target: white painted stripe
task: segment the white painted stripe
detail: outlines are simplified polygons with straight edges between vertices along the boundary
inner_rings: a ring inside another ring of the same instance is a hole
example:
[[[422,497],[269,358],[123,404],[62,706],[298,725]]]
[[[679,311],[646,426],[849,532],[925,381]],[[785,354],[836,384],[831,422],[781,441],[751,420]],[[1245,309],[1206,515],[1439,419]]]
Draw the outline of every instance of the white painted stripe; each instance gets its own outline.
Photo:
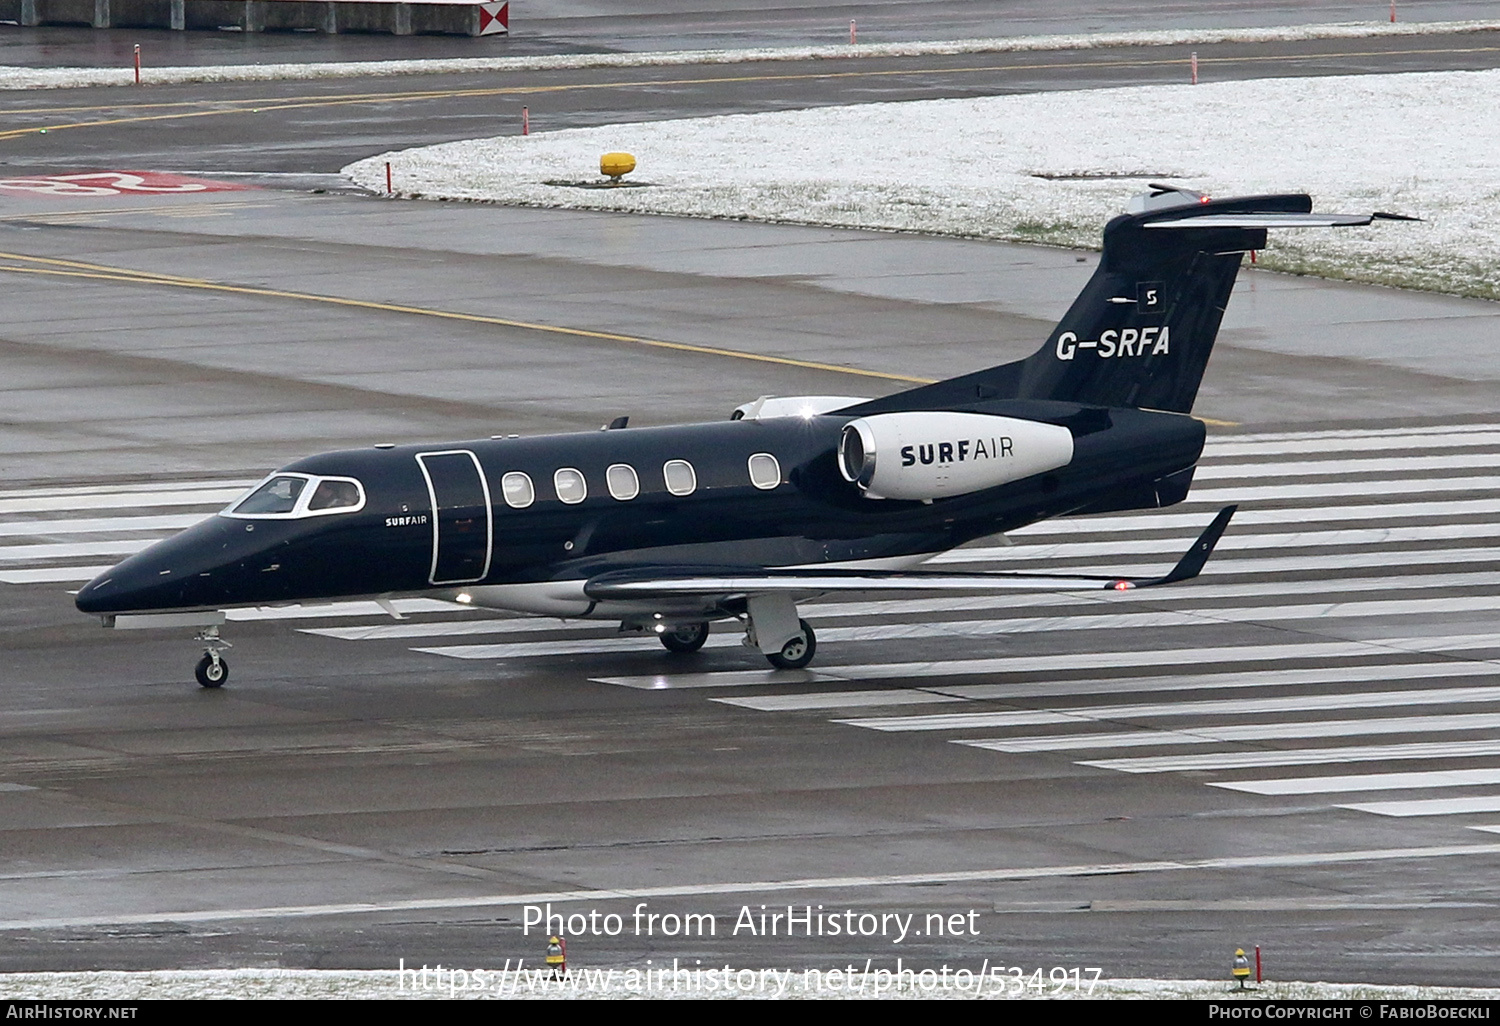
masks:
[[[1500,812],[1500,794],[1474,797],[1347,804],[1342,804],[1334,807],[1394,817],[1432,816]]]
[[[1347,437],[1304,437],[1225,439],[1212,439],[1206,442],[1204,456],[1215,459],[1231,459],[1236,457],[1305,454],[1318,455],[1339,453],[1489,446],[1500,447],[1500,430],[1480,430],[1458,432],[1449,430],[1422,435],[1402,430],[1383,435]]]
[[[416,647],[413,651],[460,659],[488,659],[492,660],[587,654],[606,654],[636,651],[650,651],[665,652],[655,637],[617,636],[601,639],[557,640],[538,642],[499,643],[495,644]],[[706,649],[740,647],[740,636],[710,636],[705,645]]]
[[[52,487],[36,487],[21,489],[0,490],[0,499],[55,497],[86,495],[148,493],[212,489],[217,490],[236,488],[243,490],[256,483],[258,479],[227,479],[223,480],[208,480]]]
[[[706,673],[682,673],[606,678],[590,678],[591,682],[628,687],[640,690],[678,690],[729,687],[764,686],[790,686],[828,682],[844,682],[841,677],[819,671],[784,671],[767,669],[759,670],[721,671]]]
[[[1309,669],[1283,669],[1160,676],[1099,678],[1073,681],[1029,681],[1016,683],[934,686],[927,690],[974,700],[995,700],[1128,693],[1284,687],[1374,681],[1397,683],[1422,679],[1496,675],[1497,670],[1493,663],[1446,660],[1440,662],[1324,667]]]
[[[1232,522],[1235,527],[1243,529],[1258,525],[1297,524],[1359,520],[1389,520],[1439,517],[1453,519],[1462,516],[1492,515],[1500,511],[1500,498],[1404,503],[1380,503],[1283,509],[1247,509],[1239,511]],[[1207,525],[1208,519],[1203,512],[1062,518],[1042,521],[1010,532],[1009,537],[1029,539],[1047,535],[1086,535],[1116,532],[1132,533],[1151,530],[1179,530],[1192,533],[1184,535],[1184,544]]]
[[[1500,562],[1500,547],[1389,550],[1373,549],[1279,557],[1254,557],[1237,559],[1215,555],[1201,576],[1190,586],[1196,589],[1203,581],[1231,575],[1283,573],[1321,575],[1326,571],[1374,567],[1387,568],[1397,565],[1404,567],[1428,566],[1457,567]],[[1163,573],[1167,567],[1162,562],[1129,564],[1113,561],[1108,564],[1074,565],[1058,571],[1069,573],[1094,573],[1100,576],[1147,576]],[[1003,563],[984,563],[970,569],[1005,569]],[[1156,595],[1176,594],[1179,589],[1160,589]]]
[[[1409,427],[1377,428],[1346,428],[1281,432],[1263,432],[1223,434],[1212,435],[1209,440],[1210,444],[1255,441],[1273,442],[1302,439],[1383,438],[1403,436],[1423,436],[1431,434],[1450,434],[1459,435],[1470,432],[1500,431],[1500,424],[1488,423],[1469,424],[1446,424]]]
[[[1086,761],[1078,764],[1136,774],[1262,768],[1266,767],[1411,760],[1457,759],[1500,755],[1500,740],[1436,742],[1264,751],[1213,753],[1151,757],[1135,757]]]
[[[60,534],[179,530],[192,526],[205,518],[199,514],[179,514],[181,515],[19,521],[0,523],[0,536],[47,536]]]
[[[1480,786],[1500,784],[1500,768],[1482,768],[1417,772],[1404,772],[1316,777],[1211,782],[1209,786],[1259,795],[1291,795]]]
[[[156,538],[51,544],[37,544],[14,546],[0,546],[0,560],[17,561],[48,559],[62,559],[106,555],[129,555],[141,551],[162,538]]]
[[[104,566],[51,567],[0,571],[0,583],[16,585],[48,583],[61,583],[86,582],[111,568],[113,564]]]
[[[1431,494],[1451,492],[1493,492],[1500,484],[1500,478],[1488,476],[1370,481],[1332,481],[1309,484],[1259,485],[1238,485],[1216,488],[1193,487],[1187,501],[1212,506],[1237,502],[1244,503],[1312,498],[1321,499],[1355,496],[1368,496],[1378,501],[1399,494]]]
[[[331,603],[233,609],[226,611],[226,618],[231,621],[251,621],[284,620],[357,616],[389,616],[385,609],[375,601],[342,601]],[[424,613],[435,612],[452,613],[469,610],[466,606],[446,601],[422,598],[393,599],[391,605],[402,613]]]
[[[42,512],[118,508],[142,508],[168,506],[204,506],[218,508],[226,505],[245,492],[242,487],[150,491],[130,493],[118,492],[88,495],[44,495],[0,500],[0,514],[27,512]]]
[[[1321,460],[1257,462],[1199,466],[1194,475],[1194,480],[1241,480],[1269,477],[1286,478],[1296,476],[1332,475],[1420,474],[1428,472],[1475,468],[1490,469],[1496,466],[1496,455],[1489,453],[1461,453],[1441,456],[1414,456]]]
[[[1283,696],[1267,698],[1243,698],[1188,702],[1153,703],[1042,710],[1063,715],[1065,721],[1092,723],[1111,720],[1208,716],[1232,716],[1305,711],[1500,702],[1500,687],[1469,687]],[[1040,722],[1033,718],[1038,710],[1016,712],[1004,711],[838,720],[834,722],[889,732],[907,732],[1002,727]]]
[[[867,876],[847,876],[668,885],[633,888],[449,896],[385,901],[122,913],[100,915],[0,920],[0,931],[35,930],[154,923],[218,922],[451,909],[485,908],[573,902],[839,890],[960,883],[1002,882],[1189,871],[1306,867],[1500,854],[1500,842],[1417,847],[1250,855],[1212,858],[997,868]]]
[[[965,740],[954,740],[950,743],[1009,753],[1016,753],[1179,745],[1193,745],[1220,742],[1259,742],[1282,738],[1335,737],[1389,734],[1413,734],[1467,730],[1487,730],[1500,727],[1500,714],[1478,713],[1420,717],[1414,716],[1312,722],[1266,723],[1205,727],[1176,731],[1141,731]]]
[[[962,702],[966,699],[918,690],[888,689],[789,695],[771,695],[740,698],[716,698],[711,701],[767,712],[906,705]]]
[[[1443,637],[1385,639],[1378,642],[1319,642],[1277,645],[1239,646],[1001,657],[919,662],[860,664],[819,668],[822,680],[912,680],[930,677],[1020,672],[1035,675],[1064,670],[1093,669],[1123,670],[1130,667],[1186,665],[1193,666],[1244,663],[1281,663],[1295,659],[1326,659],[1389,655],[1395,651],[1432,653],[1500,648],[1500,635],[1488,634]],[[592,677],[596,682],[658,690],[678,687],[679,675],[661,674],[639,677]],[[696,680],[694,687],[739,686],[749,682],[735,671],[721,677],[715,673],[680,676]],[[504,649],[516,646],[457,646],[458,658],[494,658],[486,652],[473,650]],[[767,681],[773,683],[787,678],[772,675]],[[1390,668],[1398,674],[1402,667],[1394,664]],[[416,649],[446,654],[444,650]]]
[[[1327,548],[1333,546],[1393,546],[1407,543],[1500,537],[1500,522],[1491,523],[1418,525],[1392,527],[1258,534],[1234,534],[1234,524],[1218,545],[1217,552],[1232,553],[1281,548]],[[1147,539],[1120,539],[1098,542],[1072,542],[958,549],[937,555],[928,561],[928,565],[981,561],[1011,562],[1152,553],[1180,554],[1192,539],[1163,537]],[[1398,562],[1399,553],[1392,553],[1386,564]]]

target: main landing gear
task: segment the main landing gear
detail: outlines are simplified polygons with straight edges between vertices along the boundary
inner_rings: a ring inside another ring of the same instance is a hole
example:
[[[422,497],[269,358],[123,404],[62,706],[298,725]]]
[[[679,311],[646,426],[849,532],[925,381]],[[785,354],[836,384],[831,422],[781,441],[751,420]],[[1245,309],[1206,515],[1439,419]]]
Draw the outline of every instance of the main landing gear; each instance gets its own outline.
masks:
[[[709,634],[710,626],[707,622],[679,625],[660,634],[659,638],[663,646],[669,651],[675,653],[692,653],[701,649],[705,643]]]
[[[798,623],[802,633],[786,642],[779,652],[765,654],[768,661],[776,668],[793,670],[802,669],[810,664],[816,652],[816,638],[812,627],[803,619],[799,619]]]
[[[195,640],[205,644],[205,654],[195,668],[195,676],[201,687],[213,689],[221,687],[229,677],[229,664],[222,656],[222,650],[232,647],[230,643],[220,638],[218,625],[208,627],[197,634]]]
[[[747,632],[744,644],[760,651],[775,668],[794,670],[803,669],[811,663],[816,651],[816,638],[812,628],[805,620],[799,618],[795,603],[789,595],[782,594],[750,595],[746,601]]]

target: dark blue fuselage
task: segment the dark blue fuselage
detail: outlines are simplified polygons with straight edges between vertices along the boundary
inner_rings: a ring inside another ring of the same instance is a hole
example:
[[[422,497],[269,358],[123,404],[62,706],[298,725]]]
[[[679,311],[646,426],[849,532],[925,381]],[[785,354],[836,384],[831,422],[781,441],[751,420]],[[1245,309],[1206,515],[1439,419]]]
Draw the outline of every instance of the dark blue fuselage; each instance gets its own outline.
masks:
[[[1074,435],[1074,458],[1066,467],[981,491],[927,502],[869,499],[840,475],[835,458],[846,415],[796,417],[333,452],[302,459],[283,469],[290,474],[357,480],[364,488],[364,505],[355,511],[286,519],[217,515],[130,558],[88,584],[76,597],[79,610],[99,614],[240,606],[424,591],[466,584],[506,584],[587,578],[605,570],[638,566],[700,565],[762,567],[830,564],[932,553],[1060,514],[1162,506],[1183,499],[1204,440],[1203,424],[1188,416],[1035,400],[1003,400],[955,408],[1065,425]],[[780,477],[771,487],[756,487],[747,466],[756,454],[773,455]],[[532,485],[532,502],[519,509],[507,503],[502,480],[523,473]],[[684,460],[695,476],[690,495],[670,492],[664,465]],[[611,466],[632,468],[639,493],[620,500],[609,492]],[[588,492],[580,502],[562,501],[558,470],[577,470]]]

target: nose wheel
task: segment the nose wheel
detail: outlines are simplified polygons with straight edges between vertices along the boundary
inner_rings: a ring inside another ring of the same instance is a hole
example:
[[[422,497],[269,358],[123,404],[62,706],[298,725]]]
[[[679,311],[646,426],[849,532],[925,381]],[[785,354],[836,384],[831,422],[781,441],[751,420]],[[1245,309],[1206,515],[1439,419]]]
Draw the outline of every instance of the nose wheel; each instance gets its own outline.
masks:
[[[195,677],[202,687],[211,689],[220,687],[227,681],[229,673],[229,665],[222,655],[222,651],[233,646],[219,637],[218,626],[212,626],[199,633],[194,639],[205,644],[205,654],[195,667]]]

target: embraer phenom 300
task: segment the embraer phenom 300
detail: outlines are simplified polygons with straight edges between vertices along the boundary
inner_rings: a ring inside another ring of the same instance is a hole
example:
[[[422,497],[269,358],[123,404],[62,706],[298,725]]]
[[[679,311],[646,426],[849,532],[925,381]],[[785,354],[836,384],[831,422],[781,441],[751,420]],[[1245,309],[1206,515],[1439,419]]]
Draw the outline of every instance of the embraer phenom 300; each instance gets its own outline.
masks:
[[[218,687],[229,674],[217,629],[227,608],[364,597],[421,595],[545,616],[618,620],[623,630],[653,632],[673,653],[698,650],[715,620],[742,620],[747,642],[778,668],[804,668],[814,656],[815,632],[797,613],[797,600],[832,592],[1128,589],[1183,581],[1199,573],[1234,509],[1222,510],[1172,571],[1151,579],[991,573],[958,575],[912,569],[938,552],[1055,516],[1164,507],[1185,498],[1204,443],[1204,425],[1189,414],[1244,253],[1265,247],[1268,228],[1363,225],[1380,216],[1316,215],[1306,194],[1213,199],[1173,187],[1155,186],[1105,227],[1099,268],[1041,349],[1028,358],[874,400],[827,396],[759,400],[718,423],[339,451],[303,458],[274,473],[221,513],[118,564],[79,591],[76,607],[115,626],[200,626],[205,652],[196,673],[203,686]]]

